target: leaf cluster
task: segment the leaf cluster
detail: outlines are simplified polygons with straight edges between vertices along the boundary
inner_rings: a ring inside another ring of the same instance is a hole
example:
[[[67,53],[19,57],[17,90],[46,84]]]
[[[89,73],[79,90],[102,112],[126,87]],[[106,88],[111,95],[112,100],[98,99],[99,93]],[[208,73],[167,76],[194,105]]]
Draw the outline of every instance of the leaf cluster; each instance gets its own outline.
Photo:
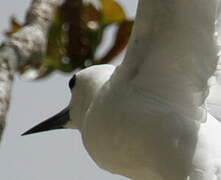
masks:
[[[48,35],[48,43],[45,57],[42,59],[41,63],[36,65],[30,64],[20,68],[19,71],[26,79],[37,79],[45,77],[55,70],[57,70],[68,73],[76,70],[77,69],[81,69],[91,65],[108,63],[116,57],[126,46],[132,29],[133,21],[128,18],[122,6],[116,0],[99,0],[100,6],[99,8],[92,3],[88,2],[84,2],[81,0],[66,0],[63,4],[58,7]],[[104,37],[104,32],[113,24],[117,26],[117,30],[113,36],[114,42],[101,58],[96,58],[96,53]],[[11,20],[11,28],[6,34],[9,36],[18,31],[24,25],[20,24],[14,17]]]

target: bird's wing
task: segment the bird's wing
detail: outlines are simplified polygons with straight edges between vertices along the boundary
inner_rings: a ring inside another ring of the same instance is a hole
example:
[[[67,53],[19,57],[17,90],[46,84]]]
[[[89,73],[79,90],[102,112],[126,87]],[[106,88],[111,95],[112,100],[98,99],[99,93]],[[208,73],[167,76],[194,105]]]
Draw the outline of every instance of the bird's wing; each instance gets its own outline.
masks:
[[[215,118],[221,122],[221,59],[220,57],[217,64],[216,69],[213,75],[210,79],[208,84],[209,88],[209,93],[208,97],[206,101],[206,105],[209,113],[215,117]],[[218,52],[219,58],[220,56],[221,48],[221,1],[218,1],[217,8],[216,16],[215,31],[217,32],[215,32],[217,44],[218,50],[219,48],[219,54]]]
[[[213,24],[214,20],[212,15],[208,17],[208,14],[214,14],[211,10],[214,7],[211,2],[208,4],[198,3],[193,0],[194,6],[189,3],[184,3],[184,1],[177,1],[172,4],[163,3],[159,5],[153,1],[139,1],[137,13],[137,17],[126,56],[122,64],[117,68],[115,72],[118,83],[118,87],[122,86],[126,83],[126,87],[131,87],[131,90],[147,99],[151,99],[155,102],[159,102],[159,109],[161,104],[167,105],[176,112],[179,112],[185,116],[200,120],[205,119],[205,110],[204,105],[209,89],[207,85],[207,81],[211,77],[215,70],[218,59],[215,44],[213,40],[214,29],[210,28]],[[195,17],[196,13],[200,16]]]

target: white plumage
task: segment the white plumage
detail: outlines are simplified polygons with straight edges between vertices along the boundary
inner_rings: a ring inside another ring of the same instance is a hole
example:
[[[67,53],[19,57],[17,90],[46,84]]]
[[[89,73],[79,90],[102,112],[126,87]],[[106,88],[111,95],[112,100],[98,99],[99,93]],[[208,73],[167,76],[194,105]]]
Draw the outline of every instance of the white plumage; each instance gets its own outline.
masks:
[[[216,69],[218,60],[215,30],[216,10],[218,5],[216,0],[193,0],[189,1],[179,0],[139,0],[136,20],[126,56],[122,64],[115,69],[112,65],[93,66],[77,73],[75,85],[72,91],[72,99],[69,107],[71,120],[64,127],[69,128],[77,128],[81,132],[84,145],[91,156],[99,166],[111,172],[123,175],[138,180],[221,180],[221,125],[216,119],[220,113],[212,107],[217,103],[215,96],[220,86],[215,79],[210,80],[211,92],[206,103],[209,92],[208,80],[213,76]],[[26,134],[41,131],[43,126],[39,126],[34,128]],[[52,128],[48,127],[43,130],[56,129],[54,123]],[[210,115],[207,111],[209,109],[214,116]]]

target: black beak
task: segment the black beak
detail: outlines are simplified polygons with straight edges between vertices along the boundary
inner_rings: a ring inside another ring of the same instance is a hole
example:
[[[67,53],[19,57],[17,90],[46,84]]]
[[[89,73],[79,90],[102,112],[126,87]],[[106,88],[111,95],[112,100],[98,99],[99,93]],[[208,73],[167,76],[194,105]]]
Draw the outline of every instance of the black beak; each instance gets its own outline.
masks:
[[[30,134],[37,133],[45,131],[53,130],[58,129],[63,129],[66,124],[70,121],[69,111],[69,107],[67,107],[60,112],[50,118],[35,126],[29,130],[22,134],[22,136]]]

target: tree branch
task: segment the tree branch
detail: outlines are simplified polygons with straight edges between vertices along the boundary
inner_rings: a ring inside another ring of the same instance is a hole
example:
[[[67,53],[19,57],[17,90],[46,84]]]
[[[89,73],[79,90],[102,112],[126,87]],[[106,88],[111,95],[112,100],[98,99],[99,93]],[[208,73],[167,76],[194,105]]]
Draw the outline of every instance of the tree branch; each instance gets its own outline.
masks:
[[[21,30],[14,34],[3,43],[0,48],[0,139],[5,125],[5,120],[10,100],[11,85],[12,85],[14,75],[17,69],[27,64],[37,64],[40,62],[46,51],[47,39],[47,34],[51,23],[53,18],[54,12],[59,4],[59,0],[33,0],[33,1],[28,11],[26,18],[25,26]]]

